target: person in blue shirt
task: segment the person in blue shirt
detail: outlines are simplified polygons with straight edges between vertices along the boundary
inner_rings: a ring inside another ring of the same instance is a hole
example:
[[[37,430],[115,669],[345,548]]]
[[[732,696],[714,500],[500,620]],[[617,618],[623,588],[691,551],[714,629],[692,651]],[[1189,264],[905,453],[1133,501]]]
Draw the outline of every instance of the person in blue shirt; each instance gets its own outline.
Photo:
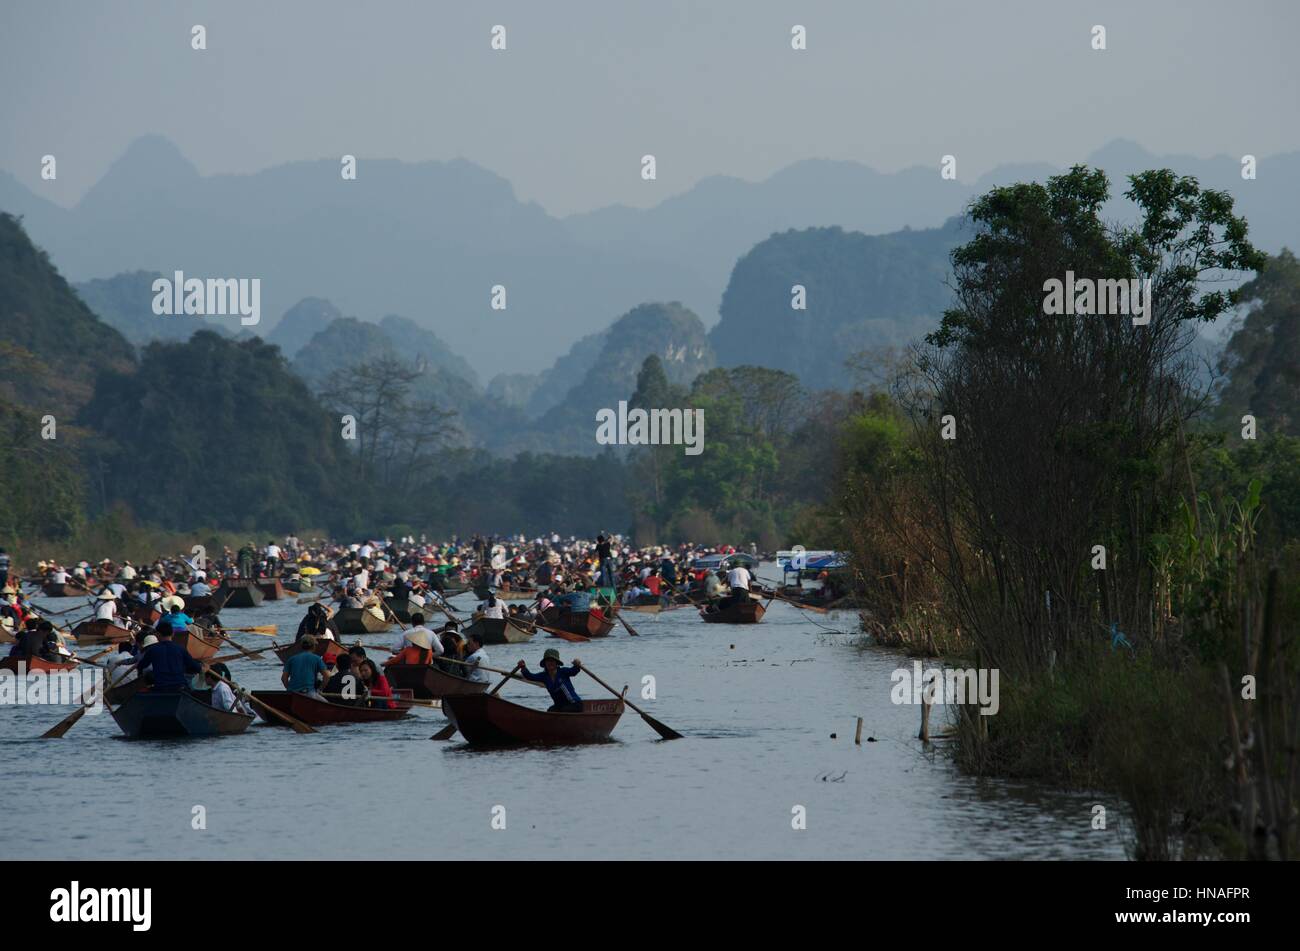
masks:
[[[157,628],[158,642],[143,650],[135,666],[138,675],[142,678],[146,671],[153,671],[153,690],[159,692],[178,692],[185,688],[190,678],[205,668],[191,656],[187,650],[172,639],[172,628],[165,626]]]
[[[300,651],[286,660],[282,674],[282,683],[289,691],[308,695],[317,699],[322,699],[317,686],[319,678],[325,676],[328,670],[324,661],[316,652],[317,640],[314,635],[308,634],[302,637],[299,642]]]
[[[556,648],[548,648],[544,653],[541,672],[537,673],[530,672],[522,659],[518,661],[516,668],[524,679],[545,685],[554,703],[547,712],[575,713],[583,711],[583,703],[572,684],[570,679],[581,671],[581,662],[575,658],[571,666],[567,668],[561,666],[560,654]]]
[[[573,613],[579,613],[590,610],[591,602],[591,593],[581,589],[580,591],[567,591],[554,599],[557,605],[568,610]]]
[[[163,600],[167,611],[159,620],[155,626],[160,629],[164,627],[170,627],[174,633],[184,633],[192,622],[192,618],[183,612],[183,601],[179,597],[174,596]]]

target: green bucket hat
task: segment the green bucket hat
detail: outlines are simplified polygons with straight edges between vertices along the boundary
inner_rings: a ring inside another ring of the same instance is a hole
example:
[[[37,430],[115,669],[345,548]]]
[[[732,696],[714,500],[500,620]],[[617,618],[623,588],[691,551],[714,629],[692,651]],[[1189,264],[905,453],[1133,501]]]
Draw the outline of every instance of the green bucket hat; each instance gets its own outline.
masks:
[[[554,659],[557,663],[562,665],[560,654],[558,650],[554,648],[549,648],[545,650],[542,660],[543,666],[547,660]]]

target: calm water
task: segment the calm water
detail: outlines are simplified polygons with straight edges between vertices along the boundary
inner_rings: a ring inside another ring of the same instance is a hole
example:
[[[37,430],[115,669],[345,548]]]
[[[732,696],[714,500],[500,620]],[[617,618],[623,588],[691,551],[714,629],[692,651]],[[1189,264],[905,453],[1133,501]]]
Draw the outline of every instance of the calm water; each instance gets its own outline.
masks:
[[[758,626],[705,625],[692,609],[627,617],[639,632],[573,646],[540,635],[530,644],[487,648],[494,666],[507,667],[522,656],[535,667],[545,646],[559,646],[566,660],[575,655],[616,689],[630,684],[629,697],[687,738],[665,743],[630,709],[607,745],[550,750],[472,751],[459,742],[433,743],[428,738],[446,723],[440,711],[424,709],[397,723],[322,728],[313,736],[256,724],[241,736],[201,740],[126,741],[109,715],[86,716],[60,741],[34,739],[72,708],[14,707],[0,709],[0,774],[6,807],[0,857],[11,858],[859,858],[1124,858],[1119,831],[1090,831],[1092,798],[967,779],[918,743],[919,709],[890,703],[890,672],[911,662],[884,651],[856,649],[845,632],[853,630],[854,614],[814,615],[777,602]],[[222,613],[227,626],[279,625],[290,637],[304,609],[291,600]],[[235,678],[249,687],[279,689],[279,664],[232,661]],[[544,707],[542,690],[510,683],[502,696]],[[656,678],[657,700],[636,701],[644,675]],[[588,699],[603,696],[600,686],[585,676],[576,683]],[[194,805],[206,807],[207,830],[190,828]],[[792,807],[806,807],[807,829],[792,830]],[[506,829],[491,827],[495,806],[504,806]],[[852,743],[857,716],[865,718],[862,746]],[[245,646],[266,646],[271,639],[240,634]],[[42,602],[52,611],[77,603],[69,598]],[[465,612],[472,606],[472,594],[453,603]],[[393,635],[375,635],[365,642],[388,644]]]

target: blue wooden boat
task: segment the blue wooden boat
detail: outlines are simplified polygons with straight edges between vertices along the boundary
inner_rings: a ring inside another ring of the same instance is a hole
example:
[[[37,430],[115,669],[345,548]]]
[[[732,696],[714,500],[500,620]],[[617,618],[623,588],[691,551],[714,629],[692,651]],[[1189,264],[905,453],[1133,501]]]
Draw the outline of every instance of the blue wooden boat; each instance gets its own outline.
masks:
[[[110,712],[128,738],[141,738],[224,735],[244,732],[254,720],[253,716],[221,710],[210,705],[211,691],[163,693],[147,690],[135,694]]]

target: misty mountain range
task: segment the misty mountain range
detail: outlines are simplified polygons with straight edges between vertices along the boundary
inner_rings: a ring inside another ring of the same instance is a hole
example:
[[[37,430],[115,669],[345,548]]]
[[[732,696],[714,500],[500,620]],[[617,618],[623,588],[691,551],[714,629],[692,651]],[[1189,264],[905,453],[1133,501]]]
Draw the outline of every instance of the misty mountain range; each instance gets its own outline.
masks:
[[[281,344],[290,358],[333,319],[350,314],[369,322],[394,313],[437,335],[473,386],[537,416],[556,404],[557,373],[567,353],[577,374],[596,356],[612,320],[649,301],[677,301],[701,318],[721,366],[753,361],[793,370],[810,383],[829,384],[808,347],[830,351],[907,337],[937,317],[947,296],[942,279],[952,236],[944,224],[975,196],[998,184],[1045,177],[1060,170],[1043,164],[1003,165],[971,184],[941,179],[937,166],[883,174],[854,162],[807,159],[757,183],[715,175],[647,210],[613,207],[560,219],[517,199],[508,181],[466,160],[415,163],[362,158],[355,181],[342,181],[337,159],[292,162],[249,175],[203,175],[166,139],[148,136],[136,141],[70,210],[47,201],[6,173],[0,173],[0,209],[23,216],[25,228],[85,297],[107,290],[90,282],[138,271],[262,279],[262,324],[250,330]],[[1152,156],[1131,142],[1115,141],[1082,160],[1110,172],[1114,192],[1123,192],[1126,173],[1165,166],[1232,193],[1257,245],[1270,253],[1296,243],[1300,152],[1259,158],[1258,180],[1244,181],[1238,157]],[[818,287],[829,241],[837,262],[866,261],[873,274]],[[800,325],[790,322],[789,287],[799,276],[809,287],[809,312]],[[505,311],[490,309],[490,289],[499,283],[508,289]],[[843,228],[842,238],[794,239],[792,233]],[[781,236],[794,243],[783,249],[761,246]],[[1114,201],[1113,216],[1126,217],[1125,201]],[[803,335],[794,348],[780,333]],[[838,316],[828,323],[824,312],[832,302]],[[780,274],[758,266],[781,261]]]

